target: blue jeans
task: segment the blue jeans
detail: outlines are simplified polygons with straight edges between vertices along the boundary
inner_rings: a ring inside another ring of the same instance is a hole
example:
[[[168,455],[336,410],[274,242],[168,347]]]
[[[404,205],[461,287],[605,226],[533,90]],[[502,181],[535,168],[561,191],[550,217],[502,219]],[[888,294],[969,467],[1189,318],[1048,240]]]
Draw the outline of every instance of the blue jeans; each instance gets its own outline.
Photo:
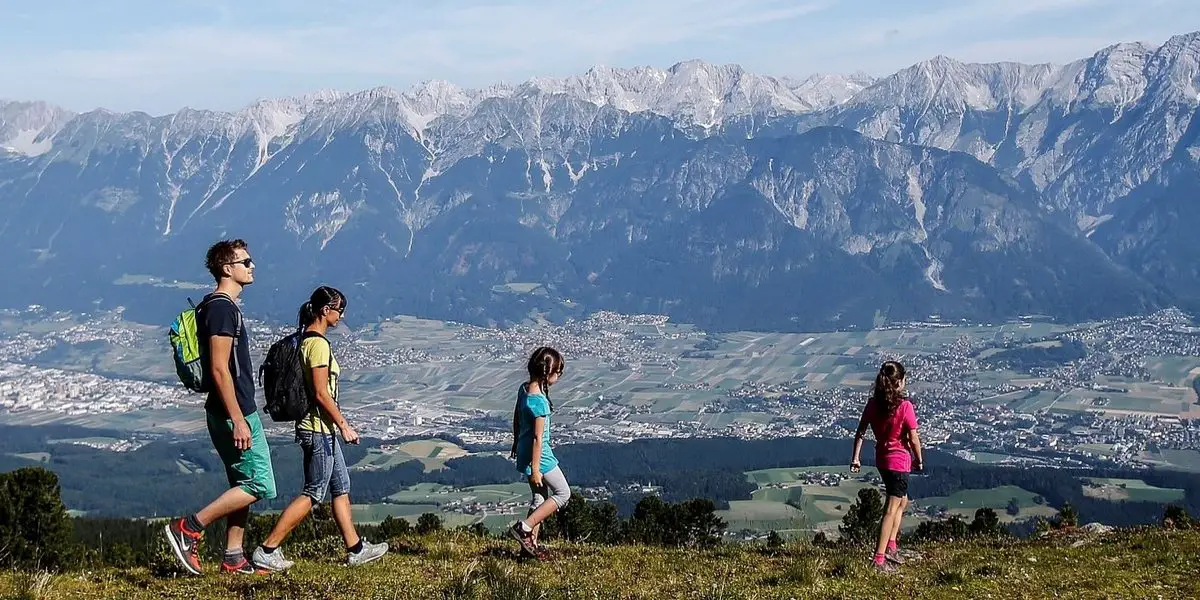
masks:
[[[350,483],[348,470],[343,454],[341,444],[334,435],[298,430],[295,435],[303,450],[305,479],[302,494],[311,498],[314,504],[319,504],[324,498],[327,490],[335,498],[349,493]]]

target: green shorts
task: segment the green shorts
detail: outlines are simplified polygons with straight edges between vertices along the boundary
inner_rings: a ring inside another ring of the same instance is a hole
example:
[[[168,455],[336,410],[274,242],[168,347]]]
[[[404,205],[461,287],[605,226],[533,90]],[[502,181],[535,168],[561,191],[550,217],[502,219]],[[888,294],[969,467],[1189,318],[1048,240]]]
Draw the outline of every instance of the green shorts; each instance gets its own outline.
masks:
[[[230,487],[238,487],[259,500],[275,498],[276,488],[269,448],[259,416],[256,412],[246,416],[245,419],[251,433],[251,447],[245,451],[238,450],[234,445],[232,420],[207,411],[207,425],[211,440],[225,467]]]

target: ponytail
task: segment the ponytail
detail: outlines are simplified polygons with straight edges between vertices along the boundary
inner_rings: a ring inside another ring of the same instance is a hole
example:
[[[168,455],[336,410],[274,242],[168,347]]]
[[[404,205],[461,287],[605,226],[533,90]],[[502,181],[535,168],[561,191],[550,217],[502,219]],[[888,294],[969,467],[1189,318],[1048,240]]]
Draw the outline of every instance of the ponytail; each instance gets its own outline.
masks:
[[[886,361],[881,367],[877,375],[871,394],[871,400],[875,405],[877,409],[881,409],[888,415],[894,414],[906,397],[905,393],[901,391],[900,386],[905,377],[905,369],[902,364],[896,361]]]
[[[313,304],[310,300],[302,304],[298,312],[298,329],[302,330],[315,321],[317,316],[313,308]]]
[[[345,295],[335,288],[327,286],[320,286],[314,290],[308,301],[301,305],[297,317],[299,330],[303,330],[314,323],[323,315],[326,308],[336,308],[345,311],[347,301]]]

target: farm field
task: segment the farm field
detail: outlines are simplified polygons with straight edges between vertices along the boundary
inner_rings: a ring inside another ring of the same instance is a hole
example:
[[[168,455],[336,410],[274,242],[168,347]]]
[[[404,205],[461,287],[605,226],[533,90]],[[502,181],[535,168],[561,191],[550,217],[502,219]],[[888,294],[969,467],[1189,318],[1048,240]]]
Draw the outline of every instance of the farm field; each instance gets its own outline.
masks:
[[[1113,501],[1149,502],[1168,503],[1182,500],[1185,494],[1184,490],[1154,487],[1136,479],[1113,479],[1095,478],[1086,481],[1082,487],[1085,495],[1090,497]]]
[[[725,521],[728,525],[729,530],[737,530],[746,529],[758,531],[783,531],[802,530],[808,528],[808,520],[803,512],[787,504],[781,502],[751,500],[747,501],[731,501],[729,510],[717,511],[717,516]]]
[[[761,486],[767,484],[782,484],[793,483],[800,480],[801,473],[828,473],[850,475],[850,466],[834,465],[825,466],[817,466],[767,469],[752,471],[746,473],[748,480]]]
[[[998,488],[964,490],[947,497],[930,497],[913,499],[913,503],[925,507],[946,507],[949,514],[960,516],[967,520],[972,519],[979,508],[993,508],[1002,522],[1007,523],[1038,517],[1048,518],[1057,514],[1056,509],[1035,502],[1037,495],[1019,487],[1011,486],[1003,486]],[[1006,508],[1012,498],[1017,498],[1021,510],[1015,516],[1008,513]]]
[[[1143,460],[1150,462],[1155,465],[1164,468],[1200,473],[1200,451],[1164,449],[1158,452],[1152,453],[1143,453]]]
[[[527,483],[518,483],[475,486],[459,489],[432,483],[421,483],[404,489],[388,497],[389,502],[399,504],[430,505],[440,507],[453,503],[478,503],[515,504],[527,502],[530,493]]]
[[[420,462],[427,473],[445,468],[446,462],[451,459],[467,456],[468,452],[454,443],[438,439],[430,439],[405,442],[398,445],[371,449],[363,459],[351,466],[351,470],[386,470],[403,463],[415,460]]]
[[[753,500],[742,503],[731,503],[730,510],[722,512],[732,526],[762,530],[787,527],[792,534],[820,532],[834,533],[849,508],[856,502],[859,491],[865,488],[881,489],[877,475],[869,469],[852,476],[847,466],[827,465],[822,466],[768,469],[746,472],[747,479],[760,487],[753,493]],[[1008,523],[1038,517],[1051,517],[1058,513],[1054,509],[1034,502],[1036,495],[1021,488],[1008,486],[990,489],[966,490],[947,497],[913,498],[914,507],[945,507],[948,515],[958,515],[969,521],[977,509],[987,507],[995,509],[1002,522]],[[909,512],[901,525],[907,529],[915,527],[926,518]],[[843,478],[834,485],[826,485],[831,479],[821,478],[824,483],[801,483],[805,481],[813,481],[821,475],[835,475]],[[1018,515],[1008,515],[1006,509],[1011,498],[1017,498],[1020,508]],[[1003,459],[1002,454],[984,459]]]

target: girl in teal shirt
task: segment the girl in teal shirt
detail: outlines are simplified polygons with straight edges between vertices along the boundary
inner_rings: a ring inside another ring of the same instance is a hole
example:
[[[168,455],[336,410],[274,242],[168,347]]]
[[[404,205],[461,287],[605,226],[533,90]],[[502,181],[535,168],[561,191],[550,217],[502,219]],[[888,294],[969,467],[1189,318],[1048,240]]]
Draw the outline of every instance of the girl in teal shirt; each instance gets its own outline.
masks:
[[[564,371],[565,361],[558,351],[549,347],[539,347],[532,354],[527,365],[529,379],[521,385],[518,391],[513,423],[514,439],[511,454],[516,460],[517,468],[527,477],[532,493],[531,506],[527,517],[513,525],[509,530],[511,535],[520,542],[523,552],[540,558],[544,554],[536,539],[541,522],[566,505],[570,498],[570,489],[551,447],[551,415],[554,407],[549,394],[551,386],[557,382]]]

